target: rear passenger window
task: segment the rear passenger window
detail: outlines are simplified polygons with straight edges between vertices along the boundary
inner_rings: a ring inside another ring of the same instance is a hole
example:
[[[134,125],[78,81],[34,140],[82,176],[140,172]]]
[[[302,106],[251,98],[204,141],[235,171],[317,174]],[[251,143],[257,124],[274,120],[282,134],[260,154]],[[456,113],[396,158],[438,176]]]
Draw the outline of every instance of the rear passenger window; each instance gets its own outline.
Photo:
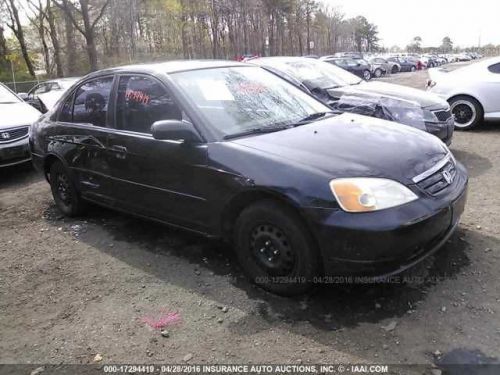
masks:
[[[182,112],[171,96],[159,82],[151,78],[140,76],[124,76],[120,78],[117,95],[116,121],[116,125],[118,129],[151,134],[151,127],[154,122],[162,120],[182,120]]]
[[[500,74],[500,63],[498,63],[493,65],[492,65],[488,67],[488,69],[490,72]]]
[[[77,90],[74,103],[72,117],[73,115],[72,122],[77,123],[89,123],[98,126],[105,127],[107,122],[106,119],[107,118],[108,104],[112,88],[113,81],[113,77],[107,77],[105,78],[95,79],[84,84]]]

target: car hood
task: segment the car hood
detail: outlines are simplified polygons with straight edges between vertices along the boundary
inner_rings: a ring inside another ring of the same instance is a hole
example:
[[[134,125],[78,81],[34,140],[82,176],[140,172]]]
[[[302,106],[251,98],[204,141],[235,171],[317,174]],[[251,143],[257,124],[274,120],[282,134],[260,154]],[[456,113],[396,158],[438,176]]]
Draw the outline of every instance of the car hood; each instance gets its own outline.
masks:
[[[373,82],[363,82],[358,85],[346,86],[339,88],[328,90],[329,93],[334,96],[339,96],[347,94],[352,95],[358,93],[368,93],[389,96],[418,103],[423,108],[434,110],[448,108],[448,103],[444,100],[437,96],[428,92],[404,86],[382,82]]]
[[[41,114],[40,112],[30,105],[23,102],[17,103],[0,104],[0,129],[4,129],[12,127],[26,125],[30,125],[36,121]]]
[[[405,184],[412,184],[412,178],[424,172],[446,156],[448,150],[441,141],[425,132],[383,120],[352,114],[345,113],[306,125],[277,132],[233,140],[232,143],[277,156],[290,162],[305,165],[325,173],[333,178],[346,177],[383,177],[399,181]]]

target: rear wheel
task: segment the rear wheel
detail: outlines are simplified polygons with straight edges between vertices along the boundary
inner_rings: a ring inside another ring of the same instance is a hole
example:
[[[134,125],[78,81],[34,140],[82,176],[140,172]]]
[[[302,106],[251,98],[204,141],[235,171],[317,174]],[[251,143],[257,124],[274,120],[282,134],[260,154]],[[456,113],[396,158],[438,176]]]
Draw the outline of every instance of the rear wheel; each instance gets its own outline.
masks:
[[[363,78],[367,81],[369,81],[371,78],[371,72],[369,70],[365,70],[363,73]]]
[[[399,71],[398,66],[394,65],[391,70],[391,73],[394,74],[398,73]]]
[[[484,116],[484,112],[479,102],[475,99],[471,97],[467,96],[458,96],[451,99],[450,102],[451,111],[455,118],[455,128],[461,130],[469,130],[478,127],[482,123]]]
[[[255,283],[261,287],[273,293],[284,295],[295,295],[303,293],[311,287],[313,279],[320,271],[320,262],[316,246],[300,217],[292,210],[287,207],[272,201],[267,200],[259,202],[248,207],[243,211],[237,220],[234,232],[234,241],[238,258],[247,276]]]
[[[50,168],[50,184],[53,197],[57,207],[64,215],[72,217],[81,214],[84,210],[85,204],[75,186],[68,171],[60,161],[55,161]]]
[[[411,66],[410,70],[411,72],[415,72],[417,70],[416,66],[412,65],[414,66]]]
[[[381,77],[383,73],[381,69],[377,68],[374,72],[374,76],[377,78],[380,78]]]

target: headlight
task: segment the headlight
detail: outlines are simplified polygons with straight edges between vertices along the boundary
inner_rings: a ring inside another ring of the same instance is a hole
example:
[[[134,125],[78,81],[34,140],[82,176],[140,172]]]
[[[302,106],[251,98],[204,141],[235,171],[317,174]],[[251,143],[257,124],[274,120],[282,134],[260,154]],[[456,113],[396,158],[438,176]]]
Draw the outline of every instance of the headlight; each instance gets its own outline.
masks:
[[[365,212],[376,211],[398,206],[419,199],[414,193],[404,186],[396,181],[380,178],[345,178],[341,179],[335,179],[330,182],[330,187],[332,192],[340,206],[344,211],[351,212]]]
[[[423,112],[423,117],[425,122],[437,123],[439,120],[435,114],[434,112],[427,110],[424,109]]]
[[[425,130],[425,120],[423,110],[419,107],[392,106],[385,108],[386,113],[389,115],[391,120],[423,130]]]

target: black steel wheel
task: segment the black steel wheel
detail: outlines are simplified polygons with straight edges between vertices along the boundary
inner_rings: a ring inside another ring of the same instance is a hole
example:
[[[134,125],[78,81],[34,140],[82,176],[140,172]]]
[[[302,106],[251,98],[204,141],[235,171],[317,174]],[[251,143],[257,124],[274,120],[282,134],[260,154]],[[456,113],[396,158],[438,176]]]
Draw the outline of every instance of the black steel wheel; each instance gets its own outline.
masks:
[[[312,286],[314,278],[321,273],[320,256],[316,245],[302,220],[293,209],[274,201],[266,200],[255,203],[243,210],[236,222],[234,233],[234,244],[238,259],[245,273],[252,282],[273,293],[284,295],[294,295],[304,293]]]
[[[65,216],[76,216],[82,213],[85,207],[85,205],[81,198],[69,173],[62,163],[59,161],[55,161],[50,168],[50,184],[53,197],[57,207]]]

